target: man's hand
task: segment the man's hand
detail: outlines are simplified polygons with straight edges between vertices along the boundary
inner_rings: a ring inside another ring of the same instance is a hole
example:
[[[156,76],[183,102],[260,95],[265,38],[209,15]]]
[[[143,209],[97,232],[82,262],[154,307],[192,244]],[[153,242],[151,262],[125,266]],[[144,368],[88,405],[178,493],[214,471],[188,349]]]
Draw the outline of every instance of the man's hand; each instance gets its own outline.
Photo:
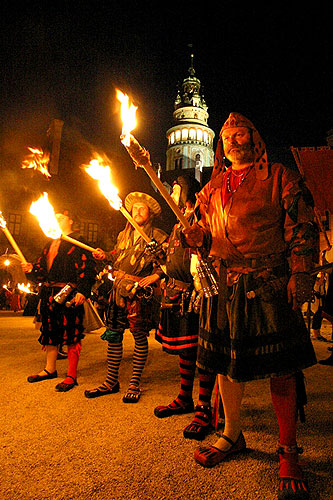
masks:
[[[199,225],[195,224],[190,227],[191,228],[186,228],[182,231],[185,237],[186,242],[190,247],[194,248],[201,247],[203,243],[203,231],[200,227]]]
[[[102,249],[98,248],[93,252],[92,251],[92,256],[97,260],[104,260],[106,255],[105,254],[105,253]]]
[[[304,303],[310,301],[312,297],[314,281],[312,276],[304,272],[299,272],[301,273],[296,273],[291,276],[287,285],[288,301],[292,306],[293,310],[301,308]]]
[[[140,287],[144,288],[152,284],[158,282],[156,281],[160,280],[160,276],[158,274],[154,274],[152,275],[151,275],[141,279],[138,284],[139,284]]]
[[[22,263],[21,265],[23,272],[28,273],[30,273],[31,272],[33,268],[33,264],[29,263]]]
[[[78,292],[77,292],[75,296],[74,297],[74,302],[75,306],[77,306],[81,305],[85,302],[86,298],[84,295]]]

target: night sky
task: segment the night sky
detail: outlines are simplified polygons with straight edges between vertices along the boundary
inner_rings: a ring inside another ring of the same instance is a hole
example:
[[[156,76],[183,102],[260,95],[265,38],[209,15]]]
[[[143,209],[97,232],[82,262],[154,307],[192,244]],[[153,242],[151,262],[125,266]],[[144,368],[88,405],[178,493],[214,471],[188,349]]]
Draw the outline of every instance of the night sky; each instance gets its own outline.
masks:
[[[327,133],[333,126],[332,99],[332,30],[329,13],[324,10],[325,1],[307,5],[298,2],[248,2],[219,2],[217,9],[212,3],[177,2],[78,1],[18,3],[3,1],[1,5],[1,110],[0,143],[1,151],[17,156],[19,166],[24,147],[43,143],[45,133],[52,118],[64,119],[67,134],[82,138],[99,151],[104,151],[115,164],[121,189],[125,192],[129,186],[128,168],[121,169],[120,164],[131,163],[119,139],[121,126],[115,92],[116,87],[130,95],[139,107],[137,117],[139,123],[133,135],[150,151],[153,161],[165,165],[166,130],[173,125],[172,112],[178,84],[188,75],[191,51],[193,51],[196,76],[201,80],[209,114],[209,125],[217,134],[231,110],[241,112],[253,121],[268,145],[282,147],[325,146]]]

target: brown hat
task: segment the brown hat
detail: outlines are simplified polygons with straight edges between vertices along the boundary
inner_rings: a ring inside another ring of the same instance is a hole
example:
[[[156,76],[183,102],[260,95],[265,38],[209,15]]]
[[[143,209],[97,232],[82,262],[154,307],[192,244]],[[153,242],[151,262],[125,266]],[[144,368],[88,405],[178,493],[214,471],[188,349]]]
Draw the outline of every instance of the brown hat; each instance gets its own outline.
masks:
[[[127,210],[131,212],[132,208],[135,203],[142,203],[146,204],[149,208],[153,216],[158,216],[161,212],[161,208],[158,202],[148,194],[140,192],[130,192],[126,197],[124,203]]]
[[[251,130],[254,147],[254,163],[256,174],[256,179],[265,180],[268,174],[268,166],[266,148],[264,142],[256,128],[249,119],[238,113],[232,112],[227,119],[221,129],[215,155],[215,159],[214,166],[211,178],[214,183],[218,184],[220,180],[220,174],[222,174],[224,169],[224,157],[222,137],[222,132],[230,128],[239,127],[246,127]]]

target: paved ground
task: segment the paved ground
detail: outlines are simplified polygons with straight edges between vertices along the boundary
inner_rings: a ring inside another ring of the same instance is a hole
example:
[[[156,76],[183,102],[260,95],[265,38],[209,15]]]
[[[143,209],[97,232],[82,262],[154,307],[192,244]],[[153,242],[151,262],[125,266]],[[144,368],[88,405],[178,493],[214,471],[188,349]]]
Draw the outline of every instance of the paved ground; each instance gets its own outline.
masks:
[[[169,402],[178,392],[178,370],[176,357],[165,355],[152,335],[149,339],[150,355],[143,379],[143,395],[137,405],[124,405],[121,400],[129,379],[133,342],[130,334],[126,331],[124,356],[120,377],[121,393],[92,400],[84,398],[84,390],[95,386],[103,381],[106,369],[105,356],[106,345],[99,337],[102,330],[87,335],[84,341],[79,370],[79,386],[66,394],[54,392],[54,388],[59,379],[28,385],[26,377],[42,369],[44,356],[36,340],[38,333],[34,328],[31,317],[16,316],[12,313],[0,312],[0,361],[1,365],[0,462],[1,466],[0,500],[120,500],[276,500],[277,474],[277,458],[274,451],[277,438],[277,427],[271,405],[268,380],[248,384],[243,409],[244,431],[249,451],[224,464],[208,470],[195,463],[192,457],[197,443],[183,438],[182,431],[191,419],[191,414],[160,420],[153,415],[153,409],[156,405]],[[318,364],[306,371],[308,397],[307,422],[299,426],[299,442],[304,448],[305,469],[312,491],[312,500],[329,500],[333,498],[331,477],[330,458],[332,447],[332,403],[333,367],[326,367]],[[328,357],[327,344],[315,341],[314,345],[319,359]],[[66,374],[67,360],[58,361],[59,378]],[[205,443],[214,443],[216,437],[212,435],[206,438]],[[323,332],[329,338],[330,329],[325,322]]]

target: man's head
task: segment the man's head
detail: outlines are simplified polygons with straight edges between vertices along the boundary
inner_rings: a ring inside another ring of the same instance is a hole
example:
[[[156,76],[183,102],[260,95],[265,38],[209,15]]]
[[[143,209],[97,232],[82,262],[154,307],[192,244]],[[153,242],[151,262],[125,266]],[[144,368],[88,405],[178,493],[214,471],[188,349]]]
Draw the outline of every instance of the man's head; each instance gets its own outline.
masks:
[[[214,167],[211,179],[214,185],[219,185],[225,166],[225,157],[229,159],[233,164],[233,166],[239,164],[244,166],[254,163],[256,174],[256,178],[263,180],[267,178],[268,172],[267,154],[265,145],[259,133],[250,120],[238,113],[232,112],[222,127],[217,145],[215,156]]]
[[[222,135],[223,147],[224,153],[227,159],[231,161],[234,166],[245,166],[254,162],[254,154],[251,130],[249,128],[242,126],[239,127],[234,127],[228,128],[222,131]]]
[[[64,213],[57,213],[55,216],[59,226],[62,233],[62,234],[67,235],[71,233],[72,232],[73,220],[65,210]]]
[[[145,225],[152,217],[158,216],[161,212],[161,208],[158,202],[148,194],[139,192],[132,192],[126,196],[125,201],[125,207],[128,211],[132,213],[133,219],[141,226]]]

